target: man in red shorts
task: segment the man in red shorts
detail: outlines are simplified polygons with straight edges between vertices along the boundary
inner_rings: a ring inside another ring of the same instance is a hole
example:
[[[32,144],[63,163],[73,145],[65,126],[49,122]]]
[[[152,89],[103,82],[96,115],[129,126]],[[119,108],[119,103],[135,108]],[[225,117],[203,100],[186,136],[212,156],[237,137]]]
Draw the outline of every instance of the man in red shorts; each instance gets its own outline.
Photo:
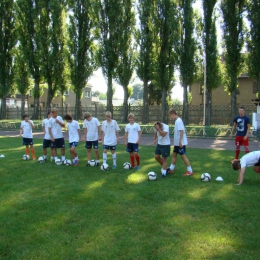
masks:
[[[244,107],[240,107],[239,110],[239,115],[236,116],[233,121],[235,123],[234,124],[231,131],[230,137],[231,137],[235,129],[237,130],[236,132],[235,143],[236,148],[235,153],[235,159],[237,159],[239,158],[240,150],[240,146],[243,145],[245,150],[245,153],[249,153],[249,139],[250,123],[250,119],[249,117],[245,115],[245,111]]]

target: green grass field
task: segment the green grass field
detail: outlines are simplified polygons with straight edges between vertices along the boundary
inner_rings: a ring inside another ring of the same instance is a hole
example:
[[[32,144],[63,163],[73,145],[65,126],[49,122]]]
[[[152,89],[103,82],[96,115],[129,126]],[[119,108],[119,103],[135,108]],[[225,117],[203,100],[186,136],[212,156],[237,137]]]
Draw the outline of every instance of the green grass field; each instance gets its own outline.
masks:
[[[259,224],[260,177],[249,168],[247,169],[243,186],[236,186],[237,173],[231,169],[230,161],[235,151],[220,151],[188,148],[187,153],[195,174],[189,178],[181,175],[187,170],[179,157],[177,164],[175,174],[168,176],[164,179],[160,179],[160,168],[154,159],[154,147],[144,146],[140,147],[141,163],[141,170],[124,170],[121,165],[130,159],[123,145],[118,145],[117,150],[118,169],[105,172],[96,167],[86,167],[86,150],[81,142],[78,148],[80,162],[78,167],[57,166],[49,161],[43,164],[31,160],[23,162],[22,157],[25,151],[22,145],[22,138],[8,138],[0,137],[0,154],[4,154],[6,158],[0,158],[0,260],[69,259],[175,259],[259,259],[260,223]],[[202,172],[210,172],[212,179],[210,183],[204,183],[199,180]],[[148,171],[155,171],[159,178],[155,181],[147,181]],[[34,138],[37,157],[41,155],[41,140]],[[215,182],[216,176],[223,176],[224,182]],[[110,153],[107,162],[112,166]],[[102,147],[100,153],[102,158]]]

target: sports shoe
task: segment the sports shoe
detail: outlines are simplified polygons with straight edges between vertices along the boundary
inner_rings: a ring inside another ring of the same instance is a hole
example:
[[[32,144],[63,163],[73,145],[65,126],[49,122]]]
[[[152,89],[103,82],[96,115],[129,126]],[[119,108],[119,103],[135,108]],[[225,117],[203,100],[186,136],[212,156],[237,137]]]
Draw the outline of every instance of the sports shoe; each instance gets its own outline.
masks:
[[[114,164],[112,168],[115,169],[118,167],[115,165]]]
[[[101,164],[99,162],[96,162],[96,167],[97,167]]]
[[[36,160],[36,157],[31,158],[34,160]]]
[[[140,170],[140,165],[138,166],[136,166],[136,170]]]
[[[80,160],[74,160],[74,166],[77,166],[79,161]]]
[[[163,174],[162,173],[161,178],[165,178],[167,176]]]
[[[185,176],[190,176],[194,174],[193,172],[188,172],[188,171],[184,174],[182,175]]]

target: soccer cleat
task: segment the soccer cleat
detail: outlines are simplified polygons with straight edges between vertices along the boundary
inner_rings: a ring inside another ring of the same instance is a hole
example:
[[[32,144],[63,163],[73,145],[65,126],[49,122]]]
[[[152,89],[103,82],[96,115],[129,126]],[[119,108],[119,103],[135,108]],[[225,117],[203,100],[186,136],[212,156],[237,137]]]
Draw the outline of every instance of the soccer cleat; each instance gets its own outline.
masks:
[[[34,160],[36,160],[36,157],[31,158]]]
[[[185,176],[190,176],[194,174],[193,172],[188,172],[188,171],[184,174],[182,175]]]
[[[136,166],[136,170],[140,170],[140,165],[138,166]]]
[[[99,162],[96,162],[96,167],[97,167],[101,164]]]
[[[114,164],[112,168],[115,169],[118,167],[115,165]]]
[[[162,173],[161,178],[165,178],[167,176],[163,174]]]
[[[171,170],[170,167],[168,172],[171,174],[174,174],[174,170]]]
[[[79,161],[80,160],[74,160],[74,166],[77,166]]]
[[[168,167],[166,170],[166,175],[170,172],[170,168]]]

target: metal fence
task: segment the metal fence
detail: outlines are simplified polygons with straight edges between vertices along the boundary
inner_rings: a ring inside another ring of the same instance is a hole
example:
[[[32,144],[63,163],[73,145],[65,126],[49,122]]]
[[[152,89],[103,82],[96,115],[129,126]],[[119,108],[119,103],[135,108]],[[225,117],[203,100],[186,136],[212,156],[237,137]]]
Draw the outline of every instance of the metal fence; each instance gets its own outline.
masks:
[[[230,106],[212,106],[212,112],[211,119],[212,125],[229,125],[232,119],[231,117]],[[203,108],[202,104],[197,106],[189,106],[189,114],[190,124],[199,125],[203,125]],[[90,106],[82,108],[82,112],[91,112],[92,116],[96,117],[100,120],[104,120],[106,109],[106,107],[102,106]],[[152,123],[156,121],[160,121],[162,115],[161,106],[151,106],[149,109],[149,122]],[[130,106],[128,111],[135,115],[135,121],[141,123],[143,118],[143,106]],[[16,108],[7,108],[7,119],[21,119],[21,111],[18,107]],[[113,118],[119,122],[123,122],[123,106],[115,106],[113,109]],[[68,113],[75,115],[75,107],[65,107],[63,108],[59,108],[59,114],[62,116]],[[253,105],[244,106],[247,114],[252,119],[252,113],[256,111],[256,107]],[[47,113],[45,108],[39,107],[39,119],[45,118]],[[173,106],[177,111],[179,115],[182,115],[183,106]],[[33,108],[26,108],[25,112],[32,116],[33,113]]]

